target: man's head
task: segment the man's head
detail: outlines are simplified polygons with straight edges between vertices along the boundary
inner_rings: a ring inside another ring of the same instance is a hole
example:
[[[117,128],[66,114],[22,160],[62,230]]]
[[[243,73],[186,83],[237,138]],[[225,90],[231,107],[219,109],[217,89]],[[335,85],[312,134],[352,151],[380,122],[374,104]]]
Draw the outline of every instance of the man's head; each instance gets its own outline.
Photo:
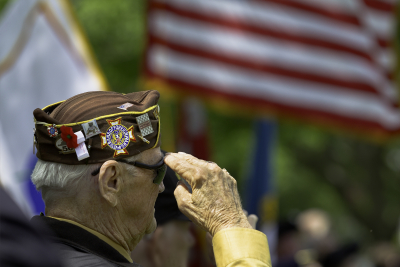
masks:
[[[136,244],[143,234],[153,232],[157,226],[154,217],[154,204],[158,193],[163,191],[164,187],[161,179],[154,179],[163,175],[163,168],[158,163],[164,158],[159,148],[160,133],[159,128],[159,109],[157,103],[159,95],[155,90],[124,95],[112,92],[91,92],[75,96],[63,102],[51,105],[41,110],[37,108],[34,112],[36,124],[35,134],[38,162],[32,175],[32,180],[38,190],[41,190],[46,206],[46,215],[74,220],[107,235],[122,235],[130,250]],[[84,124],[89,122],[98,126],[101,133],[93,136],[85,132]],[[78,153],[82,146],[86,147],[88,158],[79,160]],[[83,134],[83,143],[79,143],[79,134],[75,142],[73,134],[81,131]],[[69,132],[61,131],[62,127],[66,127]],[[111,227],[113,233],[107,233]],[[60,146],[67,144],[67,148]]]

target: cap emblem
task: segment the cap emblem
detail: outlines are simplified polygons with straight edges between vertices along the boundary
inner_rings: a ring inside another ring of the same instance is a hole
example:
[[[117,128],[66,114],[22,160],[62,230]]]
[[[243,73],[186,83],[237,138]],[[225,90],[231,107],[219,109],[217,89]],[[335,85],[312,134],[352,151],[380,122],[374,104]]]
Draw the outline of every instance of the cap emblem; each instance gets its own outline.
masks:
[[[114,120],[106,120],[110,126],[106,132],[100,134],[101,142],[101,148],[108,146],[115,151],[113,156],[114,158],[121,155],[130,155],[126,149],[130,142],[131,141],[136,142],[136,139],[134,135],[134,130],[133,126],[127,128],[121,124],[121,117]]]

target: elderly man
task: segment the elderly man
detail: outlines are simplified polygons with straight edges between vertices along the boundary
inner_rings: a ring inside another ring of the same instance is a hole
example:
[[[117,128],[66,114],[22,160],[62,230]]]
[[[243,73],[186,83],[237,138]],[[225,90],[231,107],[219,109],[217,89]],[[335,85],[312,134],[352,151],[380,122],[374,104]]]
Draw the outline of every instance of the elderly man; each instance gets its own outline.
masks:
[[[180,181],[174,193],[180,210],[191,220],[212,234],[217,266],[270,266],[270,261],[266,236],[252,229],[242,209],[234,178],[214,163],[203,161],[186,154],[169,154],[164,158],[159,148],[160,142],[160,118],[158,105],[159,93],[154,90],[123,95],[112,92],[88,92],[34,111],[35,125],[34,141],[37,149],[38,162],[32,175],[32,180],[37,189],[41,191],[46,207],[46,215],[32,217],[32,222],[42,223],[52,230],[51,238],[58,249],[61,257],[67,266],[140,266],[132,261],[129,254],[144,235],[153,232],[157,225],[154,216],[154,205],[158,194],[164,190],[163,179],[166,169],[165,163],[187,181],[194,191],[190,193],[186,185]],[[94,136],[84,132],[89,122],[95,122],[99,129],[99,134]]]

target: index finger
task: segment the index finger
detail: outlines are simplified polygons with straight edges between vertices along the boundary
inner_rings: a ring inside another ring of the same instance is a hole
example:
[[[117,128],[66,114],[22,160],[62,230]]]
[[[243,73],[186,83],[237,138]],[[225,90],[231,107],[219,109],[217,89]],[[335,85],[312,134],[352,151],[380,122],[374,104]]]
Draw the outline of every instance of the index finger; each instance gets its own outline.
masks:
[[[194,178],[193,180],[194,175],[198,172],[198,167],[195,165],[187,161],[187,157],[185,155],[176,153],[167,153],[164,159],[164,162],[174,171],[180,176],[187,181],[192,188],[193,188],[194,182]]]

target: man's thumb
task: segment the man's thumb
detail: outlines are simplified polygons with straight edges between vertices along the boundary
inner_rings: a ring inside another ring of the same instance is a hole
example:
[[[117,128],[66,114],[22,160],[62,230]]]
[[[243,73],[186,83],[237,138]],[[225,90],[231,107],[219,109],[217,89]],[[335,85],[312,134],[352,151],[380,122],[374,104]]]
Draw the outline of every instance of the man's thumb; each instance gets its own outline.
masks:
[[[178,206],[181,211],[190,205],[191,198],[191,194],[188,187],[187,188],[186,184],[181,181],[179,181],[176,188],[174,192],[174,195],[176,199]]]

